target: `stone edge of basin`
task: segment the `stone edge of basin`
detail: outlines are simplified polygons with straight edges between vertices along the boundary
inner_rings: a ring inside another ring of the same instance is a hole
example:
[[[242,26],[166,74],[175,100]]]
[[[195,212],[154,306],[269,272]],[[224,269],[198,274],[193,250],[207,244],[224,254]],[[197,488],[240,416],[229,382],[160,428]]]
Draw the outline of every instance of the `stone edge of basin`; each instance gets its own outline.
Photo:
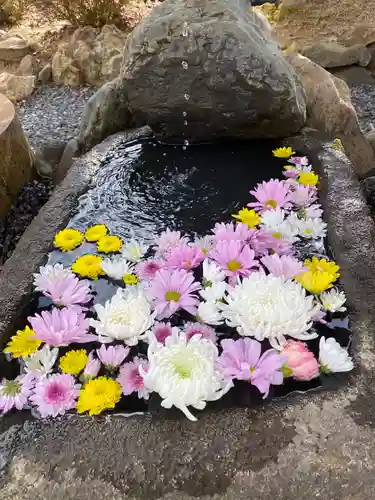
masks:
[[[348,297],[351,319],[351,328],[354,334],[356,359],[358,376],[350,378],[358,385],[365,380],[370,357],[369,352],[374,343],[372,336],[375,323],[375,309],[370,305],[375,303],[375,226],[357,180],[346,156],[324,145],[329,143],[322,134],[312,131],[307,131],[284,142],[301,151],[309,151],[309,155],[316,170],[320,173],[322,186],[321,201],[325,210],[325,216],[329,229],[329,242],[331,250],[342,270],[342,282]],[[54,191],[51,197],[30,225],[19,242],[13,255],[5,264],[0,274],[0,350],[15,330],[23,326],[17,322],[24,316],[32,286],[32,275],[43,263],[55,233],[65,225],[76,205],[78,198],[87,188],[109,148],[121,143],[150,135],[150,129],[144,128],[116,134],[108,138],[82,157],[76,159],[66,178]],[[0,374],[4,357],[0,353]],[[304,395],[292,395],[301,399]]]

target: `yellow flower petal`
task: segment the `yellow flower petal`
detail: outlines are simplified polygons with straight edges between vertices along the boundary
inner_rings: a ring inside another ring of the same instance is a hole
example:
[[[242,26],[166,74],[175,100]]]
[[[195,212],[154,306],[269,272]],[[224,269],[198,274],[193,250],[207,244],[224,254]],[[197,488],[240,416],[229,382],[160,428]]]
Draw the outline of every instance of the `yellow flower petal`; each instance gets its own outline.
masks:
[[[325,272],[314,272],[310,270],[299,275],[295,278],[297,282],[301,284],[306,290],[313,294],[319,294],[333,286],[332,284],[335,280],[332,274]]]
[[[101,238],[100,238],[97,243],[97,248],[99,252],[108,253],[116,252],[120,251],[123,244],[122,239],[117,236],[105,236]]]
[[[308,186],[316,186],[319,180],[319,176],[316,174],[312,172],[303,172],[299,175],[298,179],[298,183]]]
[[[120,401],[122,392],[120,384],[113,379],[102,376],[91,380],[84,385],[80,392],[78,401],[76,407],[79,414],[88,411],[90,416],[99,414],[105,410],[114,408],[116,404]]]
[[[92,280],[97,280],[99,276],[103,276],[105,274],[101,267],[102,259],[100,256],[88,254],[80,257],[73,263],[72,267],[72,271],[76,274],[82,277],[89,278],[94,279]]]
[[[260,223],[261,222],[261,218],[258,213],[254,210],[246,209],[248,208],[242,208],[237,214],[233,214],[232,217],[236,218],[238,220],[242,223],[247,225],[249,228],[253,228],[257,227]]]
[[[274,156],[280,158],[288,158],[295,154],[295,151],[290,147],[281,147],[277,148],[272,151],[273,155]]]
[[[61,370],[65,373],[74,375],[78,375],[85,367],[88,360],[88,356],[85,350],[81,349],[82,350],[73,350],[68,352],[63,356],[60,359],[59,365]]]
[[[88,228],[85,233],[85,237],[88,242],[95,242],[97,241],[108,234],[108,229],[105,225],[101,224],[97,224],[99,225],[95,225]]]
[[[55,235],[53,242],[56,248],[59,248],[62,252],[70,251],[81,245],[84,239],[83,233],[75,229],[67,228],[60,231]]]
[[[18,330],[16,335],[12,336],[11,339],[4,350],[4,353],[8,353],[12,355],[13,358],[26,357],[31,355],[36,352],[42,343],[42,342],[35,337],[36,333],[30,327],[26,326],[24,330]]]

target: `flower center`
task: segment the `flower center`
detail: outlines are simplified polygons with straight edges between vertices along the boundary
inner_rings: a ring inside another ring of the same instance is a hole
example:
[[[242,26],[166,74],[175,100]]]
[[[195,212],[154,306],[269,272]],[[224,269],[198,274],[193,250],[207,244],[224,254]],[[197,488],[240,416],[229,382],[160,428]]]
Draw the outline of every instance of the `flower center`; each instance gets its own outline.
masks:
[[[51,384],[48,388],[47,395],[46,395],[49,402],[53,403],[57,403],[63,399],[64,392],[60,386],[61,385],[55,384]]]
[[[251,374],[252,373],[255,371],[255,367],[251,366],[250,366],[249,370]]]
[[[190,269],[191,266],[191,261],[187,259],[185,259],[185,263],[187,264]]]
[[[173,301],[178,302],[181,297],[181,294],[176,291],[167,291],[165,295],[165,299],[168,301]]]
[[[123,311],[120,311],[112,313],[111,318],[111,322],[117,324],[126,324],[128,319],[128,315],[124,312]]]
[[[235,260],[231,260],[227,262],[227,269],[230,271],[234,272],[242,268],[242,264]]]
[[[192,371],[191,367],[186,361],[186,360],[180,358],[180,357],[173,360],[172,359],[173,366],[176,374],[177,374],[182,378],[187,378],[191,377],[191,371]]]
[[[276,208],[277,206],[277,202],[274,200],[270,199],[265,202],[265,206],[271,206],[272,208]]]
[[[21,388],[21,386],[19,382],[15,381],[7,380],[9,381],[6,381],[2,391],[4,396],[14,396],[20,392]]]
[[[281,239],[282,234],[280,232],[276,232],[272,234],[273,237],[277,239]]]
[[[309,235],[311,235],[312,234],[312,230],[310,229],[306,229],[304,232],[304,234]]]

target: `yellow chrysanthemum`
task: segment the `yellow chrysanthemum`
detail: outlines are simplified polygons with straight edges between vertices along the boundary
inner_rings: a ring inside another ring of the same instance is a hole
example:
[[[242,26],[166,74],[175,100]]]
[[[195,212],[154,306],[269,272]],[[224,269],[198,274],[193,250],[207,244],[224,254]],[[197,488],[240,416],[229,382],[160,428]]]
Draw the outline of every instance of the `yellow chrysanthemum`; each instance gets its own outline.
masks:
[[[73,263],[72,267],[72,271],[76,274],[82,277],[90,278],[94,280],[98,279],[98,277],[105,274],[101,267],[102,258],[96,255],[85,255],[80,257]]]
[[[325,272],[331,274],[335,281],[340,275],[339,273],[340,267],[333,261],[328,261],[324,258],[320,259],[314,256],[311,260],[306,258],[304,265],[307,269],[315,273],[321,272]]]
[[[99,225],[95,225],[88,228],[85,233],[85,237],[88,242],[96,242],[101,238],[102,238],[108,234],[108,229],[105,225],[101,224],[97,224]]]
[[[97,243],[97,248],[99,252],[108,253],[116,252],[120,251],[121,248],[123,244],[122,240],[117,236],[105,236],[101,238],[100,238]]]
[[[53,242],[55,247],[59,248],[62,252],[70,251],[81,245],[84,239],[84,235],[79,231],[75,229],[67,228],[60,231],[55,235]]]
[[[140,281],[140,277],[135,274],[129,273],[128,273],[124,275],[123,279],[124,283],[128,285],[132,285],[136,284]]]
[[[114,408],[116,404],[120,401],[122,392],[120,384],[113,379],[102,376],[91,380],[81,389],[76,407],[79,414],[88,411],[90,416],[99,414],[105,410]]]
[[[254,228],[260,224],[261,220],[261,218],[258,213],[253,210],[247,209],[248,208],[243,208],[236,214],[234,214],[231,216],[237,219],[242,223],[245,224],[250,228]]]
[[[298,182],[306,186],[316,186],[319,180],[319,176],[316,174],[312,172],[303,172],[299,175],[298,180]]]
[[[65,373],[74,375],[78,375],[85,367],[88,361],[88,356],[84,348],[79,350],[73,350],[68,352],[63,356],[61,358],[59,364],[61,370]]]
[[[18,330],[15,335],[11,337],[11,339],[4,350],[4,353],[8,353],[12,355],[13,358],[26,357],[31,355],[38,350],[42,342],[36,338],[35,339],[36,332],[31,329],[30,327],[26,326],[24,330]]]
[[[272,151],[273,155],[274,156],[278,158],[288,158],[295,154],[295,152],[292,147],[281,147],[277,148]]]
[[[306,290],[313,294],[319,294],[333,286],[332,284],[335,280],[334,276],[330,273],[326,272],[314,272],[310,270],[299,275],[295,278]]]

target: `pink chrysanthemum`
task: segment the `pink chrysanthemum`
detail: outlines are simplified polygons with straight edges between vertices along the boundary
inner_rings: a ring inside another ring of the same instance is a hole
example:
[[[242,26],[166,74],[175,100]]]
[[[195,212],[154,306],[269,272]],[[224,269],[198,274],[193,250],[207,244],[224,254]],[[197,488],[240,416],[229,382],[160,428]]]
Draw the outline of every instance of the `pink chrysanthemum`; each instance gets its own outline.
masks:
[[[281,385],[283,382],[283,375],[280,369],[287,360],[287,357],[279,354],[276,350],[272,349],[267,350],[261,356],[261,343],[255,340],[247,338],[243,338],[238,340],[228,339],[222,340],[221,344],[223,351],[217,362],[222,370],[225,377],[234,379],[247,381],[258,388],[260,392],[264,394],[263,398],[267,398],[271,385]]]
[[[298,207],[305,207],[309,205],[315,201],[317,196],[317,189],[312,186],[306,186],[299,184],[291,192],[291,199],[292,203]]]
[[[175,269],[180,269],[191,270],[199,266],[204,259],[204,255],[203,251],[199,248],[194,246],[189,246],[186,245],[173,248],[170,252],[165,263],[165,267]]]
[[[103,345],[98,349],[96,351],[97,355],[101,362],[109,369],[114,369],[118,367],[125,359],[128,355],[130,351],[130,348],[119,345],[105,347],[107,346]]]
[[[305,156],[303,157],[294,156],[290,157],[288,161],[291,163],[295,165],[303,166],[307,166],[309,165],[309,161],[307,157]]]
[[[37,407],[38,411],[43,418],[50,416],[55,417],[58,415],[63,415],[67,411],[74,408],[79,394],[81,385],[75,383],[75,380],[73,376],[69,374],[55,374],[45,378],[40,378],[35,385],[34,393],[30,398],[31,403]]]
[[[166,339],[167,338],[172,335],[173,328],[172,327],[170,322],[166,323],[162,322],[155,322],[155,323],[151,332],[157,341],[158,342],[164,344]]]
[[[243,246],[241,242],[237,241],[219,241],[212,252],[210,252],[210,258],[214,260],[224,271],[230,279],[230,283],[234,286],[237,277],[241,277],[248,276],[252,270],[254,270],[260,266],[255,259],[255,252],[247,245]]]
[[[177,310],[181,308],[193,315],[195,315],[199,304],[199,300],[194,293],[201,288],[200,284],[194,281],[194,275],[190,272],[183,270],[160,270],[151,283],[150,291],[155,299],[155,306],[159,319],[167,318],[174,314]]]
[[[77,307],[72,308],[54,309],[50,312],[42,310],[41,315],[37,314],[33,317],[29,317],[28,320],[36,334],[36,338],[53,347],[67,346],[73,343],[84,343],[96,340],[96,336],[88,333],[89,325],[89,321],[81,309]]]
[[[139,367],[142,366],[145,371],[147,371],[148,361],[138,357],[134,357],[133,362],[129,362],[122,365],[117,380],[121,384],[122,391],[125,396],[137,392],[138,394],[138,398],[141,399],[142,398],[146,400],[149,398],[149,393],[144,385],[144,380],[139,371]]]
[[[211,341],[216,344],[217,339],[216,334],[214,329],[208,325],[196,322],[187,322],[184,327],[184,332],[186,335],[187,340],[189,340],[195,335],[202,335],[200,337]]]
[[[256,231],[254,229],[250,229],[246,224],[240,223],[236,224],[232,223],[216,223],[212,231],[214,234],[213,238],[215,242],[224,241],[238,241],[244,243],[251,239]]]
[[[68,306],[81,304],[85,304],[91,300],[90,287],[87,281],[83,280],[79,280],[73,273],[70,275],[55,279],[51,279],[45,278],[43,294],[51,299],[57,306]]]
[[[266,255],[270,253],[275,253],[281,255],[289,255],[292,251],[292,245],[288,242],[284,240],[275,237],[270,233],[263,229],[259,229],[253,239],[249,243],[250,247],[254,250],[257,256],[262,256]]]
[[[292,279],[306,270],[303,263],[291,256],[273,254],[273,255],[264,256],[261,260],[262,264],[266,267],[269,272],[275,276],[282,276],[286,279]]]
[[[151,259],[139,263],[137,266],[136,271],[137,275],[141,278],[145,280],[153,279],[158,271],[163,268],[163,261],[155,259]]]
[[[257,201],[248,203],[248,206],[261,211],[269,210],[273,210],[277,208],[291,208],[289,188],[286,186],[284,182],[276,179],[272,179],[267,182],[263,181],[262,183],[257,185],[256,189],[249,192],[257,199]]]
[[[34,384],[34,376],[29,374],[18,376],[16,379],[12,380],[3,379],[0,385],[0,412],[4,414],[11,410],[14,407],[19,410],[23,409],[27,403],[32,391]]]
[[[168,228],[165,232],[164,230],[155,241],[155,254],[158,256],[165,256],[175,247],[184,245],[188,244],[188,238],[181,235],[181,231],[170,231]]]

